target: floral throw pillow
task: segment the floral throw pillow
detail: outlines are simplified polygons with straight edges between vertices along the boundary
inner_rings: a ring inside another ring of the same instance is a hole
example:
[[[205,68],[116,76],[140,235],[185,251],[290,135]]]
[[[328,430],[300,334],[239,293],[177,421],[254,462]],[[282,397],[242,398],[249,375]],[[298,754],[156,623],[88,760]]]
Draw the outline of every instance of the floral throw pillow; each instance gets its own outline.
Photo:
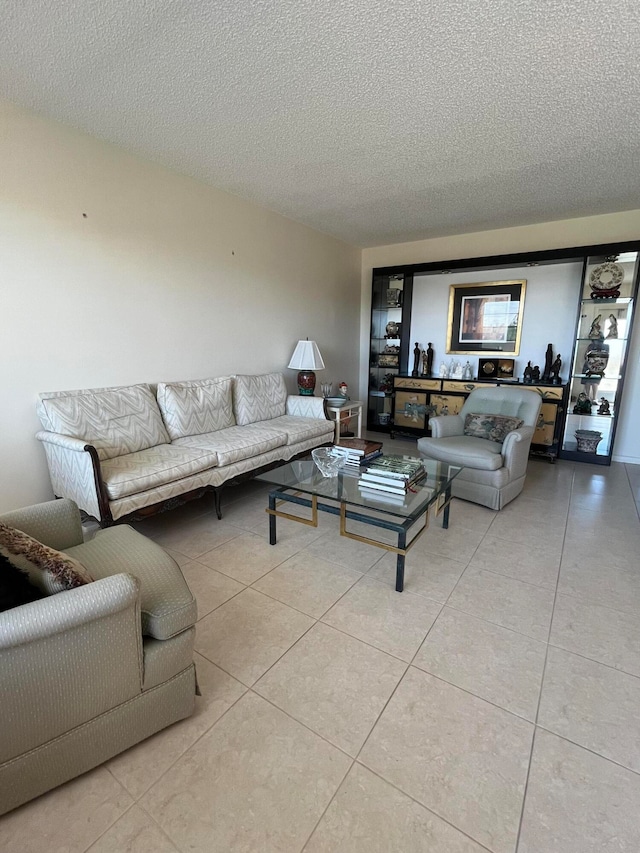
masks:
[[[31,583],[46,594],[52,594],[77,587],[89,583],[93,580],[79,561],[38,541],[24,532],[0,522],[0,553],[9,559],[12,564],[27,574]]]
[[[465,435],[485,439],[499,443],[503,442],[508,433],[523,426],[524,422],[521,418],[496,414],[474,413],[470,413],[466,415],[463,431]]]

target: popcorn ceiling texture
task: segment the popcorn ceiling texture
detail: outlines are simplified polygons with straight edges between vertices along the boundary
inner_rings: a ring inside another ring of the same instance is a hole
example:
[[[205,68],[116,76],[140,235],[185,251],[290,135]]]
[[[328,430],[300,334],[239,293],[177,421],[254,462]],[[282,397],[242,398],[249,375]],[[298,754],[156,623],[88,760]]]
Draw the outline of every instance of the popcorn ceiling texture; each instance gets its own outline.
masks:
[[[342,5],[331,0],[148,0],[142,4],[124,0],[56,0],[5,0],[0,9],[0,93],[8,99],[357,245],[366,246],[636,208],[640,199],[640,74],[640,4],[633,0],[493,0],[489,4],[471,0],[350,0]]]

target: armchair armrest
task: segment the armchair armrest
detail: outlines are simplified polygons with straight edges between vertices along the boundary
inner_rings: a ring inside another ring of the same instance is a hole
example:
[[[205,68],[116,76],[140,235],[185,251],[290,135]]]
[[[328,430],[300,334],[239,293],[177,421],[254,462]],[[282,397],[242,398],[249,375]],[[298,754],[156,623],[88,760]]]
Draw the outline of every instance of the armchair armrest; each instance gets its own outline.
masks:
[[[143,670],[138,583],[132,576],[121,574],[29,603],[0,614],[0,693],[2,697],[4,726],[0,727],[0,762],[11,759],[65,733],[139,694],[142,689]]]
[[[44,502],[0,515],[1,521],[26,533],[44,544],[61,551],[80,544],[84,541],[80,515],[76,502],[67,499]]]
[[[326,415],[324,409],[324,399],[319,397],[309,396],[302,396],[288,395],[286,405],[286,414],[293,416],[317,418],[322,419],[326,419]]]
[[[530,426],[525,426],[509,432],[504,441],[502,453],[505,467],[509,469],[512,478],[518,478],[525,475],[527,467],[529,450],[534,432],[534,428]]]
[[[438,416],[429,419],[429,424],[432,433],[432,437],[437,438],[441,438],[451,436],[463,435],[464,421],[460,415],[450,415],[446,416]]]

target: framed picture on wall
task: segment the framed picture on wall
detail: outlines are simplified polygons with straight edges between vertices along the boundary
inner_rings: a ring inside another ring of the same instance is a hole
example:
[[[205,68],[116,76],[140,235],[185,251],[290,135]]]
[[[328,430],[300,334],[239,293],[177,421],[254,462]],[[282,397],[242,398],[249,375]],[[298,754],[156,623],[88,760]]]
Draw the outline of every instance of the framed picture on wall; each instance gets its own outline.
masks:
[[[448,325],[447,353],[458,354],[476,353],[486,355],[519,354],[526,280],[508,280],[468,284],[450,285]]]

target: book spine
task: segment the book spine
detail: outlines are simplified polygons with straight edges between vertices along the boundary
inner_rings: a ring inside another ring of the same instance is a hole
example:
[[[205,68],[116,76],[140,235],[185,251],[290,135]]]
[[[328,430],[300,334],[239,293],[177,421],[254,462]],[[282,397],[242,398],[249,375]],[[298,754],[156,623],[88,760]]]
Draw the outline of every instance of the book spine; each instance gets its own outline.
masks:
[[[397,487],[381,483],[370,481],[366,481],[364,482],[360,481],[359,488],[369,489],[376,491],[387,492],[399,495],[405,495],[408,490],[401,486]]]

